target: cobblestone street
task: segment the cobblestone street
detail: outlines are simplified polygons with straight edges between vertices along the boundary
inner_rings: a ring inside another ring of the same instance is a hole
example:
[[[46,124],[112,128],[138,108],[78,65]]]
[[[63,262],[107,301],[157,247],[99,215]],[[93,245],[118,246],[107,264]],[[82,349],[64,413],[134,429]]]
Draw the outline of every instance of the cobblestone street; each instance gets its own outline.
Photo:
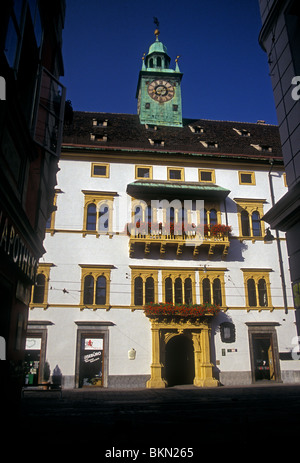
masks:
[[[175,447],[181,449],[192,449],[194,461],[207,447],[217,454],[236,451],[237,447],[250,454],[257,455],[276,453],[284,443],[288,442],[291,453],[298,446],[300,407],[300,385],[268,385],[257,386],[208,388],[200,389],[193,387],[176,387],[165,389],[136,389],[132,390],[100,389],[91,389],[63,390],[62,399],[58,392],[26,392],[22,400],[20,421],[25,446],[34,441],[50,452],[61,452],[72,449],[89,449],[89,455],[100,455],[103,462],[107,458],[121,458],[125,461],[137,459],[147,461],[147,457],[153,461],[157,458],[166,460],[162,454],[149,453],[152,448]],[[139,455],[135,458],[133,454],[120,455],[116,453],[118,449],[139,449]],[[192,460],[192,456],[172,455],[177,461]]]

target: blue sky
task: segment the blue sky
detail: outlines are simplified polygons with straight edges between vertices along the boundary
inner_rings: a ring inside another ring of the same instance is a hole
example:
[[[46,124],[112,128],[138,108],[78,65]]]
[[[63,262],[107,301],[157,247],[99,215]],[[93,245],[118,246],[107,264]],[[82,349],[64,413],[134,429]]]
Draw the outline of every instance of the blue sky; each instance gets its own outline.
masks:
[[[179,66],[183,74],[182,85],[183,117],[188,118],[255,122],[262,119],[271,124],[277,124],[277,120],[266,54],[259,46],[258,39],[261,23],[258,0],[115,0],[111,1],[93,0],[66,0],[67,7],[65,27],[63,33],[63,51],[65,74],[60,80],[67,88],[67,99],[71,100],[74,110],[137,114],[136,88],[143,55],[155,39],[153,17],[157,17],[160,23],[160,40],[166,45],[171,61],[171,67],[175,68],[175,57],[180,54]]]

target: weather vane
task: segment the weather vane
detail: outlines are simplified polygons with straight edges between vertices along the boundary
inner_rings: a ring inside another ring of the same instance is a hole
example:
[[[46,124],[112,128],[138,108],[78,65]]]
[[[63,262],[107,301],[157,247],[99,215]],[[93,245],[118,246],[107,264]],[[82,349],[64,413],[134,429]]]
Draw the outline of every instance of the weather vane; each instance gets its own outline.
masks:
[[[159,27],[159,22],[157,17],[153,17],[154,23],[157,27],[158,29]]]
[[[159,31],[159,22],[157,17],[153,17],[154,24],[156,25],[156,29],[155,29],[154,33],[158,41],[158,36],[160,32]]]

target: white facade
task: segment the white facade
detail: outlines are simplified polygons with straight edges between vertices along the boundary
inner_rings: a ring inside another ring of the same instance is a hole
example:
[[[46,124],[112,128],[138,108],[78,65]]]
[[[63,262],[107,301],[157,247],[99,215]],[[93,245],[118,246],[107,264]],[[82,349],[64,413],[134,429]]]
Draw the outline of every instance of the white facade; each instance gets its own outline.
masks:
[[[58,367],[64,387],[80,387],[80,333],[89,338],[103,336],[103,365],[101,385],[105,387],[145,387],[151,373],[152,350],[151,324],[140,306],[135,307],[132,280],[138,268],[143,273],[154,272],[157,277],[157,302],[163,302],[163,271],[192,273],[195,280],[193,287],[195,303],[203,303],[203,288],[200,282],[204,270],[208,273],[220,271],[223,293],[221,311],[211,322],[211,359],[214,377],[222,384],[248,384],[255,381],[253,358],[255,347],[250,339],[253,332],[260,339],[268,339],[277,368],[274,380],[288,382],[298,381],[300,377],[300,365],[297,354],[290,355],[295,348],[297,336],[288,267],[288,260],[284,233],[279,233],[287,298],[285,306],[276,240],[266,245],[264,235],[244,238],[241,234],[237,204],[241,201],[259,201],[265,214],[271,206],[268,164],[246,164],[240,160],[186,161],[180,155],[176,161],[162,157],[148,157],[143,153],[135,152],[122,163],[120,155],[116,156],[103,149],[95,154],[92,150],[81,155],[69,149],[64,151],[59,165],[56,206],[44,245],[46,252],[40,263],[40,268],[47,276],[45,297],[42,303],[32,301],[29,318],[28,338],[42,336],[44,341],[40,362],[49,361],[51,372]],[[212,169],[215,175],[214,184],[231,191],[224,201],[219,201],[221,224],[228,223],[232,228],[227,256],[217,253],[209,256],[207,250],[201,249],[199,255],[194,256],[185,248],[179,256],[167,246],[165,254],[161,255],[156,248],[145,254],[143,249],[136,249],[132,258],[129,253],[129,236],[122,232],[130,218],[131,197],[127,192],[127,185],[136,181],[136,165],[152,166],[152,179],[167,181],[167,167],[184,167],[184,182],[199,182],[199,169]],[[113,198],[113,232],[98,235],[94,230],[84,233],[86,196],[92,192]],[[100,266],[104,273],[109,271],[109,293],[106,305],[82,305],[82,268]],[[268,304],[248,307],[244,275],[251,273],[267,276]],[[283,167],[275,166],[271,173],[276,202],[286,191]],[[235,336],[232,342],[225,342],[221,340],[220,325],[224,321],[234,324]],[[92,166],[94,162],[107,165],[106,177],[92,176]],[[255,184],[239,184],[240,171],[254,173]],[[130,358],[131,349],[135,350],[135,358]]]

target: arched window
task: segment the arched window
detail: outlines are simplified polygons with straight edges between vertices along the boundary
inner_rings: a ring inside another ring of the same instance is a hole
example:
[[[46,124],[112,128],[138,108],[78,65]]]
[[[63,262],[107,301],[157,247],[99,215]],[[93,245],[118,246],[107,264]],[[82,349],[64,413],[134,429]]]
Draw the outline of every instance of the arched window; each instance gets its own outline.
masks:
[[[44,302],[45,292],[46,278],[44,274],[40,273],[41,274],[37,274],[35,286],[34,284],[33,300],[33,303],[42,303]]]
[[[146,279],[145,286],[145,301],[146,305],[148,303],[154,302],[154,281],[153,277],[149,277]]]
[[[137,305],[143,305],[143,281],[141,277],[136,277],[134,281],[134,304]]]
[[[265,280],[262,277],[258,282],[258,290],[259,306],[264,307],[268,306],[267,288]]]
[[[261,229],[260,216],[258,212],[256,211],[255,210],[252,214],[252,228],[253,236],[261,236]]]
[[[257,305],[256,293],[255,282],[253,278],[249,278],[247,282],[249,306],[254,307],[258,306]]]
[[[97,216],[96,205],[94,204],[89,204],[87,208],[86,227],[87,230],[96,230],[96,224]]]
[[[102,275],[97,278],[96,289],[96,304],[102,305],[106,304],[106,277]]]
[[[221,282],[219,278],[215,278],[213,282],[213,300],[214,304],[221,306],[222,304],[222,297],[221,286]]]
[[[209,214],[210,216],[210,224],[212,225],[216,225],[217,223],[217,213],[215,209],[211,209]]]
[[[102,204],[99,209],[99,230],[102,231],[107,231],[109,226],[109,219],[108,215],[109,211],[109,207],[105,204]]]
[[[207,225],[207,211],[208,210],[204,209],[204,225]]]
[[[152,68],[153,68],[153,58],[151,58],[149,62],[149,67]]]
[[[185,279],[184,284],[184,295],[185,303],[188,304],[192,304],[193,300],[192,287],[192,281],[189,277]]]
[[[157,67],[161,67],[161,57],[157,57]]]
[[[168,276],[165,280],[165,302],[168,302],[172,303],[173,301],[173,296],[172,279],[169,277]]]
[[[245,236],[250,236],[250,230],[249,215],[247,211],[243,210],[241,213],[241,221],[242,235]]]
[[[203,298],[203,303],[211,303],[211,295],[210,282],[209,278],[204,278],[202,282]]]
[[[83,303],[85,304],[89,304],[89,305],[93,304],[94,286],[94,279],[92,275],[87,275],[84,280],[84,290]]]
[[[180,277],[177,277],[175,280],[174,288],[175,290],[175,303],[180,304],[183,302],[182,285],[182,281]]]

